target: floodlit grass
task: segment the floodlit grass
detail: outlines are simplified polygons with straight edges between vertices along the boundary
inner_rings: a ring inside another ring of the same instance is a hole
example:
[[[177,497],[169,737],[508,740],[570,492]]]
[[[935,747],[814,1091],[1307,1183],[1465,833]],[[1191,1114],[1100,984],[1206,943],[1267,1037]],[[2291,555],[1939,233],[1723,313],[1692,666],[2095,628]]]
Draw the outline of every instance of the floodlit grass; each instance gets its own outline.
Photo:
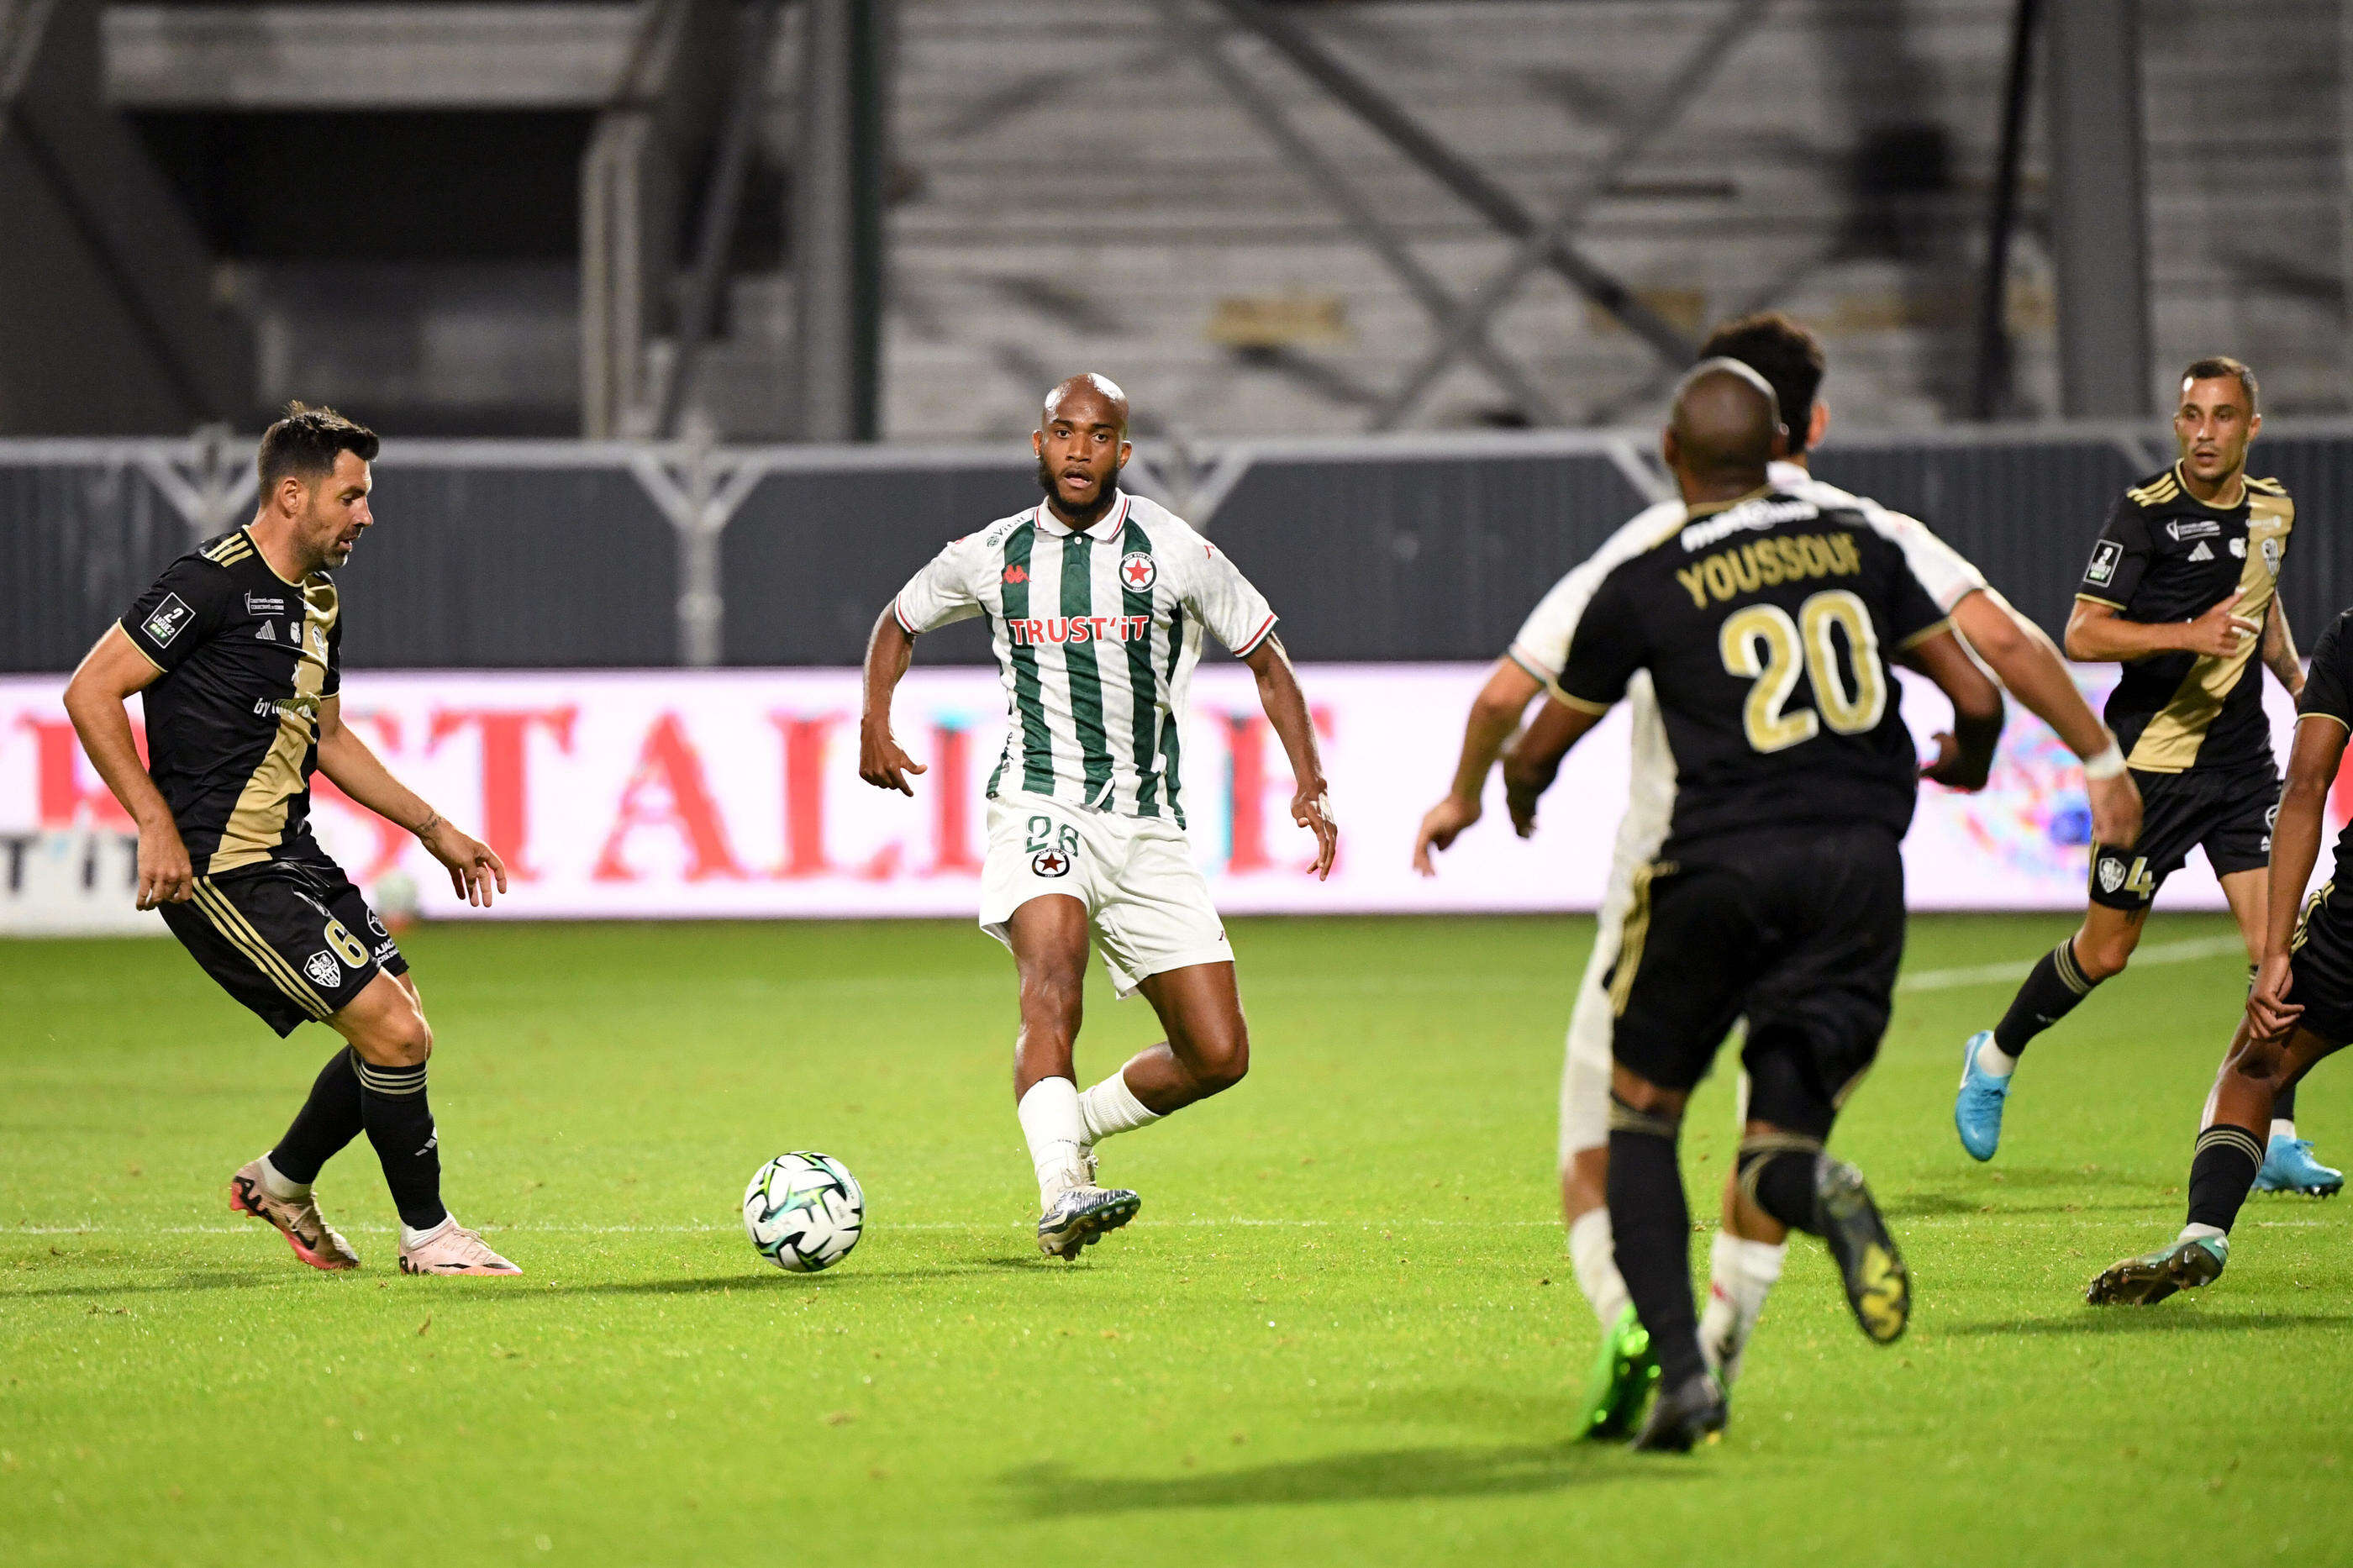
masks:
[[[1010,964],[969,925],[461,926],[408,939],[439,1041],[433,1080],[451,1205],[529,1271],[518,1280],[411,1280],[396,1273],[389,1203],[364,1140],[328,1167],[321,1195],[367,1261],[356,1276],[305,1270],[268,1229],[225,1212],[227,1174],[273,1141],[332,1041],[317,1027],[277,1043],[167,942],[0,942],[0,1557],[12,1564],[1025,1563],[1833,1563],[2342,1561],[2353,1518],[2353,1251],[2343,1205],[2254,1199],[2220,1285],[2151,1310],[2089,1310],[2080,1295],[2092,1272],[2174,1229],[2199,1105],[2242,996],[2244,961],[2223,953],[2135,970],[2030,1054],[1997,1163],[1967,1161],[1948,1120],[1959,1039],[2008,1000],[2000,981],[1905,994],[1882,1061],[1834,1141],[1870,1174],[1916,1270],[1913,1333],[1880,1351],[1853,1330],[1820,1251],[1800,1241],[1750,1355],[1725,1442],[1692,1458],[1653,1458],[1563,1442],[1596,1329],[1565,1260],[1552,1171],[1560,1038],[1589,921],[1234,921],[1256,1055],[1235,1093],[1104,1147],[1106,1175],[1145,1193],[1141,1219],[1068,1268],[1034,1252],[1034,1191],[1009,1099]],[[834,1272],[786,1277],[752,1254],[734,1215],[743,1184],[764,1158],[793,1147],[834,1152],[865,1183],[870,1232]],[[2026,918],[1916,921],[1909,973],[2031,960],[2071,922]],[[1733,1146],[1726,1073],[1695,1102],[1684,1152],[1703,1219]],[[2353,1068],[2328,1063],[2306,1089],[2301,1119],[2325,1157],[2353,1157]],[[1088,1082],[1154,1035],[1149,1011],[1098,992],[1081,1049]],[[2160,915],[2152,945],[2228,933],[2221,921]]]

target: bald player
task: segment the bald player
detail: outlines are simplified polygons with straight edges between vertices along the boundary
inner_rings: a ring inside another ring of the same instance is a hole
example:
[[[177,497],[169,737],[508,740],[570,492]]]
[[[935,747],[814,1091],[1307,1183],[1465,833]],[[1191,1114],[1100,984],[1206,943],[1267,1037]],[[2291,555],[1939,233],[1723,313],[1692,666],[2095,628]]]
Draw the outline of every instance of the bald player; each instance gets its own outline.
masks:
[[[1095,1144],[1231,1087],[1246,1073],[1250,1049],[1230,947],[1187,838],[1178,756],[1187,689],[1207,630],[1247,665],[1295,775],[1293,819],[1316,837],[1315,874],[1328,876],[1337,847],[1314,726],[1267,602],[1223,553],[1166,509],[1116,487],[1130,455],[1127,398],[1107,377],[1082,374],[1049,393],[1033,442],[1042,503],[947,544],[877,618],[866,658],[860,771],[869,784],[913,795],[910,776],[923,773],[891,734],[891,700],[920,634],[962,619],[987,616],[1009,707],[1006,750],[990,777],[980,925],[1013,952],[1019,981],[1014,1093],[1040,1192],[1039,1249],[1066,1259],[1135,1215],[1138,1194],[1096,1184]],[[1083,1094],[1075,1087],[1074,1051],[1091,937],[1122,999],[1142,993],[1167,1035]]]
[[[1919,759],[1900,715],[1891,657],[1921,669],[1954,701],[1954,736],[1938,774],[1961,788],[1983,784],[2002,721],[2000,693],[1970,660],[1883,515],[1827,492],[1775,489],[1766,467],[1784,432],[1770,384],[1745,363],[1705,360],[1680,384],[1663,449],[1683,502],[1606,572],[1578,620],[1555,693],[1505,761],[1506,797],[1523,837],[1566,752],[1647,673],[1678,771],[1668,833],[1656,857],[1639,869],[1609,991],[1614,1016],[1607,1193],[1616,1261],[1661,1367],[1660,1395],[1634,1446],[1683,1450],[1722,1430],[1727,1405],[1702,1352],[1689,1272],[1690,1222],[1675,1151],[1683,1109],[1736,1017],[1748,1020],[1743,1062],[1752,1085],[1734,1200],[1746,1218],[1822,1236],[1839,1267],[1851,1308],[1867,1337],[1890,1343],[1908,1322],[1909,1275],[1859,1173],[1823,1149],[1838,1109],[1877,1053],[1902,952],[1905,914],[1900,842],[1913,813]]]

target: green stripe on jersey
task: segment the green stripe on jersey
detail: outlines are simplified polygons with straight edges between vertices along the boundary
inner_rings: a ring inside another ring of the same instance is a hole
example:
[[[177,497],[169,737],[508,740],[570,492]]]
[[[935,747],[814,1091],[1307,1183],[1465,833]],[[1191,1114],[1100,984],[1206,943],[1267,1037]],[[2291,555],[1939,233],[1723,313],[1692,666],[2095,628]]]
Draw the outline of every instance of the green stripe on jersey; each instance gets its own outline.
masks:
[[[1008,647],[1013,668],[1016,708],[1018,715],[1023,761],[1022,789],[1050,795],[1053,785],[1051,742],[1044,710],[1036,650],[1008,633]],[[1016,527],[1005,540],[1001,574],[1004,619],[1008,623],[1028,617],[1030,595],[1028,566],[1037,529],[1033,521]],[[989,794],[994,796],[998,778],[992,776]]]
[[[1149,630],[1155,603],[1151,588],[1137,590],[1128,584],[1123,572],[1121,581],[1124,614],[1130,618],[1142,617],[1147,631],[1142,637],[1132,637],[1125,645],[1132,703],[1132,755],[1138,780],[1136,808],[1139,816],[1159,816],[1155,774],[1157,723],[1157,683],[1152,661]],[[1122,538],[1123,560],[1134,553],[1150,554],[1150,541],[1141,527],[1132,517],[1125,523]]]
[[[1180,764],[1179,715],[1175,710],[1174,698],[1176,672],[1182,657],[1185,640],[1185,616],[1180,603],[1173,607],[1169,630],[1169,654],[1166,676],[1172,694],[1170,719],[1161,733],[1160,749],[1163,759],[1162,775],[1167,802],[1179,826],[1187,826],[1179,797],[1181,778]]]
[[[1103,719],[1102,680],[1095,642],[1071,639],[1062,644],[1075,730],[1082,749],[1086,805],[1096,807],[1104,805],[1112,774],[1112,761]],[[1092,616],[1092,538],[1076,532],[1061,540],[1060,607],[1062,616],[1074,622]]]

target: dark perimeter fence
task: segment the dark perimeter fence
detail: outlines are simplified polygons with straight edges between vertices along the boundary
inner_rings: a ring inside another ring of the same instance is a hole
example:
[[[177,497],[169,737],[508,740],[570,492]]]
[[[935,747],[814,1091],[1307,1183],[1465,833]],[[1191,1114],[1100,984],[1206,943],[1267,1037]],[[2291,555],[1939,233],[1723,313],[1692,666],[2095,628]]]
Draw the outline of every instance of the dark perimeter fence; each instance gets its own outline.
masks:
[[[339,581],[346,607],[345,660],[358,668],[605,668],[856,664],[871,621],[908,576],[946,541],[1035,502],[1034,462],[1024,449],[740,448],[569,443],[388,442],[376,467],[375,527]],[[1543,592],[1638,509],[1668,492],[1647,432],[1452,435],[1143,450],[1128,479],[1215,537],[1276,605],[1296,658],[1354,662],[1494,658]],[[0,671],[66,670],[170,559],[251,515],[250,443],[215,434],[182,441],[0,441]],[[2154,424],[1974,429],[1834,442],[1815,457],[1819,476],[1927,521],[2055,636],[2090,546],[2120,490],[2171,461],[2170,439]],[[2256,444],[2251,471],[2281,479],[2297,503],[2282,598],[2305,646],[2353,595],[2353,557],[2342,539],[2353,487],[2353,425],[2278,422]],[[923,639],[925,662],[984,662],[986,637],[974,622]]]

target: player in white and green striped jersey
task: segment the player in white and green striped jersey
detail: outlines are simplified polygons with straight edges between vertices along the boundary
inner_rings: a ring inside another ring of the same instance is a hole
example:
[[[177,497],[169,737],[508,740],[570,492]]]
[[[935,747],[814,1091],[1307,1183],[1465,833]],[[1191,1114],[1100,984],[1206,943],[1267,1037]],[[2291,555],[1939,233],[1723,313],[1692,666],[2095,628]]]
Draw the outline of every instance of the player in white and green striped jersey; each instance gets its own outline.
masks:
[[[1317,837],[1316,874],[1327,876],[1337,847],[1313,724],[1266,601],[1221,552],[1166,509],[1115,486],[1130,454],[1125,395],[1104,377],[1082,374],[1054,388],[1033,441],[1044,501],[946,545],[879,617],[867,651],[860,770],[868,783],[913,794],[907,775],[923,773],[890,733],[890,702],[921,632],[985,615],[1008,700],[1008,738],[991,778],[980,924],[1013,951],[1020,981],[1014,1092],[1041,1192],[1040,1248],[1067,1258],[1137,1212],[1137,1194],[1096,1184],[1094,1144],[1232,1086],[1247,1070],[1249,1043],[1226,937],[1184,833],[1179,740],[1189,681],[1206,631],[1252,668],[1261,701],[1294,769],[1293,819]],[[1122,998],[1142,992],[1168,1034],[1082,1096],[1072,1058],[1091,934]]]

